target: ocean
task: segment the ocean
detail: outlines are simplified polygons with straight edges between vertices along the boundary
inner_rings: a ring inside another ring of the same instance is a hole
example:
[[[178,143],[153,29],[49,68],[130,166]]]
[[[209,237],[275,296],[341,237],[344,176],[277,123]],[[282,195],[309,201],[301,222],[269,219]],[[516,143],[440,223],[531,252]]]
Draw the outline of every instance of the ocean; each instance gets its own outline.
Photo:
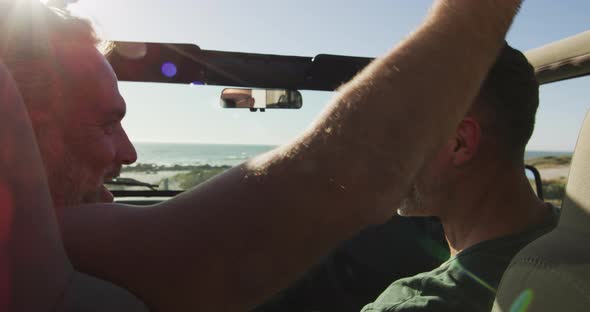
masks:
[[[162,165],[166,166],[179,165],[228,165],[233,166],[241,163],[248,159],[272,149],[276,146],[269,145],[238,145],[216,144],[195,144],[173,143],[134,143],[138,154],[138,158],[137,163]],[[571,155],[571,152],[542,151],[526,151],[526,159],[538,157]]]
[[[212,165],[216,166],[223,165],[228,165],[233,166],[241,163],[248,159],[272,149],[276,146],[262,145],[236,145],[214,144],[195,144],[173,143],[134,143],[138,156],[137,163],[162,165],[166,166],[179,165]]]

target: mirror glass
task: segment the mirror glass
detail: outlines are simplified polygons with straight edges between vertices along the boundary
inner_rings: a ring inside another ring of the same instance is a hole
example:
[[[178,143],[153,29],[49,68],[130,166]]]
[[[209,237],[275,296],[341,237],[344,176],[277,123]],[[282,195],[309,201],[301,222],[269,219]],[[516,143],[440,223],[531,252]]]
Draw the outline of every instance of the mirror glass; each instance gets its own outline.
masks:
[[[223,108],[248,108],[254,111],[258,109],[262,111],[266,109],[298,109],[302,107],[302,97],[300,92],[295,90],[283,90],[253,89],[231,88],[227,88],[222,91],[220,99],[220,103]]]

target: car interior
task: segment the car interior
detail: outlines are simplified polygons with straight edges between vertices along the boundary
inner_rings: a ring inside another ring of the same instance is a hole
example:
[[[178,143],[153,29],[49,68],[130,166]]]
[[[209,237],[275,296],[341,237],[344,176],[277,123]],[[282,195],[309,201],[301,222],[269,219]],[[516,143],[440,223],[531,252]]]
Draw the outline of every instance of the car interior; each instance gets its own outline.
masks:
[[[117,41],[107,57],[120,81],[128,87],[130,97],[162,87],[189,86],[194,89],[164,100],[172,102],[193,91],[201,88],[212,105],[209,109],[224,113],[235,122],[246,119],[251,122],[267,118],[267,122],[277,128],[292,114],[305,114],[308,121],[322,109],[319,105],[309,112],[303,110],[316,103],[323,103],[345,83],[371,62],[374,58],[325,54],[298,56],[211,50],[204,49],[194,44],[178,43]],[[295,282],[252,311],[258,312],[287,311],[359,311],[369,302],[373,301],[392,281],[434,269],[449,258],[449,252],[441,224],[436,218],[405,218],[394,216],[386,223],[368,228],[342,243],[320,260]],[[587,311],[590,304],[590,228],[590,111],[582,125],[573,156],[564,195],[553,203],[560,205],[561,215],[557,228],[525,247],[511,262],[498,289],[493,311]],[[228,164],[172,164],[162,167],[143,161],[122,171],[121,177],[106,182],[118,203],[146,206],[170,199],[229,168]],[[525,52],[541,85],[557,84],[590,76],[590,30]],[[548,195],[542,172],[536,165],[527,164],[524,169],[539,199],[546,199]],[[267,146],[242,153],[227,163],[236,164],[273,147]],[[177,180],[162,179],[145,182],[142,177],[175,170]],[[154,133],[167,131],[172,125],[153,125]],[[199,174],[191,177],[186,172],[198,168]],[[191,116],[183,116],[185,122],[195,122]],[[269,121],[273,116],[281,119]],[[232,97],[239,92],[240,98]],[[239,128],[232,131],[247,131]]]
[[[297,281],[253,311],[358,311],[368,302],[372,301],[394,280],[433,269],[446,260],[449,254],[441,226],[435,218],[403,218],[395,217],[385,224],[366,229],[331,252]],[[108,58],[121,81],[218,86],[256,90],[333,91],[350,79],[373,59],[368,58],[321,54],[314,57],[273,55],[250,53],[204,50],[195,45],[185,44],[130,42],[117,42],[115,51]],[[585,201],[585,175],[588,153],[584,152],[584,132],[578,141],[564,205],[565,212],[558,229],[525,249],[514,261],[503,280],[497,303],[501,311],[514,311],[509,309],[521,294],[532,293],[534,297],[555,302],[563,302],[557,298],[563,296],[574,302],[580,296],[587,296],[589,277],[583,275],[589,259],[582,247],[588,236],[583,226],[589,210]],[[590,31],[524,53],[535,68],[540,84],[547,84],[588,75],[590,71]],[[112,184],[144,187],[139,189],[115,188],[113,192],[117,202],[140,205],[149,205],[179,194],[182,190],[161,190],[155,185],[143,185],[139,181],[119,179]],[[527,165],[525,169],[538,196],[543,199],[543,186],[541,174],[534,166]],[[565,294],[549,291],[553,279],[547,272],[558,275],[571,287],[580,287]],[[174,75],[166,75],[161,64],[174,64]],[[250,107],[250,113],[266,113],[265,108]],[[564,273],[559,273],[553,270],[563,265]],[[571,244],[556,243],[567,239]],[[537,283],[547,287],[537,289]],[[399,250],[403,250],[403,257],[399,257]],[[569,284],[574,279],[580,283]],[[550,248],[557,248],[549,255]]]

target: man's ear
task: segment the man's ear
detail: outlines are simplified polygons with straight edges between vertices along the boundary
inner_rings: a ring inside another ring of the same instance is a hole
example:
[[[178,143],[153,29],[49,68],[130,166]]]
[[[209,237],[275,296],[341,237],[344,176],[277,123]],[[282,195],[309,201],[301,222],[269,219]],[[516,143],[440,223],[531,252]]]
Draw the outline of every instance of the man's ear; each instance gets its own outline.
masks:
[[[481,129],[478,121],[470,117],[465,117],[459,124],[456,130],[455,137],[455,144],[452,153],[452,161],[454,166],[460,166],[471,160],[476,154],[479,147],[481,136]]]

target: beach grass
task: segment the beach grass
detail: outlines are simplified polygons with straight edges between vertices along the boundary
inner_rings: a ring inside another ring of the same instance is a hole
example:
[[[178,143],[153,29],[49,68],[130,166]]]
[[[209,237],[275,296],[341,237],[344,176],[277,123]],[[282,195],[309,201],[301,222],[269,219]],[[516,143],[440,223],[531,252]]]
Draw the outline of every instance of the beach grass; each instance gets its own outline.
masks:
[[[198,185],[219,174],[230,168],[229,166],[200,166],[202,167],[192,169],[191,171],[184,173],[180,173],[175,175],[170,178],[171,183],[175,183],[180,186],[181,189],[189,189]]]
[[[157,184],[161,186],[167,186],[163,189],[180,189],[185,190],[194,187],[232,167],[225,165],[220,166],[204,165],[161,165],[153,164],[139,163],[132,166],[127,166],[122,169],[122,177],[126,174],[134,176],[139,180]],[[560,205],[565,193],[565,188],[567,181],[567,173],[571,160],[571,156],[547,156],[529,159],[525,163],[532,165],[540,170],[542,178],[543,193],[546,200],[555,204]],[[534,181],[530,181],[534,189],[535,188]]]
[[[525,161],[526,164],[534,166],[538,169],[551,168],[563,166],[568,166],[571,162],[572,156],[544,156],[546,157],[541,157],[529,159]]]

